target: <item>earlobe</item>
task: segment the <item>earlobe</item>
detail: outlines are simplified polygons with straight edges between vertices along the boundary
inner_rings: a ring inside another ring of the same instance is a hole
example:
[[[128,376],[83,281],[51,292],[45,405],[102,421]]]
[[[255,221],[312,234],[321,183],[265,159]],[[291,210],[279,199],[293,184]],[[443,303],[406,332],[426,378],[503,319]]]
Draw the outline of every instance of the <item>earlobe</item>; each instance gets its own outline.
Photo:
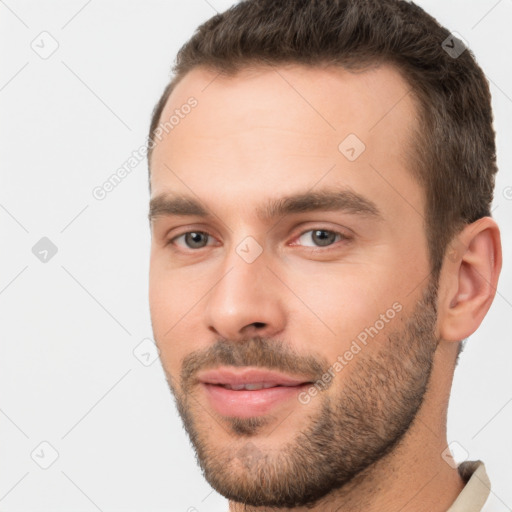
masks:
[[[442,339],[449,341],[459,341],[473,334],[479,326],[487,313],[494,298],[502,263],[502,254],[499,228],[494,220],[490,217],[484,217],[465,227],[452,242],[451,247],[445,258],[440,280],[440,300],[438,306],[439,334]]]

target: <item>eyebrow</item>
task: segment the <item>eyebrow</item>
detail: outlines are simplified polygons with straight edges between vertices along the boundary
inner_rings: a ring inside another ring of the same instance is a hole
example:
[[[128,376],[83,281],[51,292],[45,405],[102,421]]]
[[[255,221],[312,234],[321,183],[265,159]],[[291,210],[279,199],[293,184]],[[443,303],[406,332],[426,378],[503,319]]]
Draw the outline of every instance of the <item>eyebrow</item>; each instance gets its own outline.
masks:
[[[375,203],[361,195],[349,190],[328,190],[310,191],[298,193],[275,199],[271,199],[266,203],[257,207],[256,212],[258,219],[267,223],[284,216],[288,215],[318,211],[341,211],[351,214],[355,214],[382,220],[382,215]],[[151,199],[148,217],[150,221],[160,216],[195,216],[203,218],[210,218],[214,217],[198,200],[190,196],[163,193]]]

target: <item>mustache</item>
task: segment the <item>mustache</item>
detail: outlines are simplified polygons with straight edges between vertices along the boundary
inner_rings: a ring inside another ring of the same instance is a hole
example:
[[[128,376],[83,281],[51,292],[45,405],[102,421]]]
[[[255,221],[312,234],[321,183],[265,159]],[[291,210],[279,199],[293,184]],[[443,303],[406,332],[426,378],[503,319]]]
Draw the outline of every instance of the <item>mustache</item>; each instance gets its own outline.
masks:
[[[245,341],[232,342],[224,338],[219,339],[212,345],[206,349],[193,352],[185,357],[182,362],[181,377],[182,390],[186,390],[197,381],[196,376],[199,371],[224,366],[242,367],[247,366],[276,370],[285,373],[303,376],[309,381],[314,381],[321,379],[329,365],[327,359],[319,355],[301,355],[292,350],[289,345],[280,340],[271,339],[266,337],[255,336]]]

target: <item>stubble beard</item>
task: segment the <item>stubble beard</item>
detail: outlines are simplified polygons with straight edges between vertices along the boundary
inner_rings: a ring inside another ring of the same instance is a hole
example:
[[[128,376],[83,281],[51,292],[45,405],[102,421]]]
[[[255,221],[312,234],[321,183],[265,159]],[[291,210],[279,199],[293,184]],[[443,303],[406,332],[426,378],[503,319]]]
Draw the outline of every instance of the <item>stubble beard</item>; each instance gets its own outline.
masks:
[[[435,351],[439,340],[435,337],[437,285],[432,281],[409,317],[405,319],[402,328],[389,332],[386,340],[372,341],[382,344],[378,351],[365,347],[350,363],[350,372],[337,390],[316,396],[313,400],[322,400],[318,413],[307,416],[307,426],[299,432],[290,432],[289,440],[276,451],[264,450],[265,437],[257,435],[277,419],[269,415],[250,418],[231,418],[213,419],[198,403],[191,389],[192,378],[203,362],[241,366],[260,366],[271,367],[284,371],[302,366],[318,373],[326,367],[326,360],[292,357],[282,344],[263,338],[254,338],[245,343],[219,342],[199,358],[192,355],[183,361],[180,391],[168,373],[167,377],[177,408],[196,454],[197,460],[206,479],[214,489],[229,500],[256,507],[288,508],[302,506],[310,506],[341,488],[394,449],[411,425],[421,405],[429,383]],[[211,433],[222,427],[216,421],[233,435],[233,442],[222,446]],[[309,407],[298,402],[297,407]],[[285,428],[286,418],[279,428]]]

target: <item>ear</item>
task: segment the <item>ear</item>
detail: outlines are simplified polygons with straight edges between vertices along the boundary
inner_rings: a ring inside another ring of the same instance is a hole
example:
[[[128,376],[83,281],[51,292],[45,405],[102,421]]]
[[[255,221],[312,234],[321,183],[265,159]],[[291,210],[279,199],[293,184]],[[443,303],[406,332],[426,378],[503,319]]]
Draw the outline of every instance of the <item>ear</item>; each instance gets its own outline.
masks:
[[[476,331],[489,309],[495,295],[502,264],[502,254],[500,232],[497,223],[490,217],[484,217],[465,227],[453,240],[448,249],[444,259],[439,285],[438,302],[438,320],[439,336],[443,339],[449,341],[461,341]]]

